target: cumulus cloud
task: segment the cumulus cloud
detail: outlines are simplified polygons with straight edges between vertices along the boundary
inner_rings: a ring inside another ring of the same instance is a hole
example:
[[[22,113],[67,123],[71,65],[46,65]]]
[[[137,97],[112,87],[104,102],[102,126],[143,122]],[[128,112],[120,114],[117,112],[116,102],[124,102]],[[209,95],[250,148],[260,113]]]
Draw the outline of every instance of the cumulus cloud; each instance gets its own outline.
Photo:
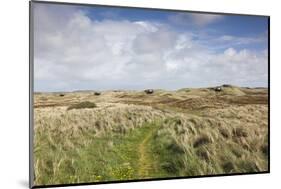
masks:
[[[113,20],[100,20],[89,17],[86,12],[74,7],[70,8],[63,5],[53,5],[43,6],[35,4],[35,13],[34,34],[35,40],[34,65],[35,91],[68,91],[82,89],[96,89],[100,90],[115,89],[137,89],[154,88],[175,89],[185,87],[196,87],[211,86],[226,83],[247,86],[267,86],[267,51],[253,51],[245,49],[235,49],[230,43],[224,51],[216,52],[209,46],[196,41],[192,32],[180,32],[165,24],[145,20],[131,21],[123,19]],[[209,18],[196,18],[199,25],[210,23],[222,18],[215,17]],[[221,37],[225,40],[235,41],[235,38]]]

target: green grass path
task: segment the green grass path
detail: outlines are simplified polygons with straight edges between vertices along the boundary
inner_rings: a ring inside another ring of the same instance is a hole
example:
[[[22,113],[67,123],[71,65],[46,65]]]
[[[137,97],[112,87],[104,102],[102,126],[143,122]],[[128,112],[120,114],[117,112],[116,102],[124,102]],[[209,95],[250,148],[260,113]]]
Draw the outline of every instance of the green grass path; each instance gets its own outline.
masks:
[[[40,150],[49,153],[36,152],[36,162],[39,162],[36,166],[36,184],[61,184],[66,183],[91,182],[140,179],[160,177],[163,173],[158,161],[152,148],[153,137],[158,129],[158,125],[154,123],[148,123],[140,127],[127,132],[126,134],[122,134],[118,133],[98,138],[93,136],[89,133],[85,133],[83,140],[81,138],[78,142],[83,141],[88,143],[84,144],[76,144],[75,147],[67,148],[63,149],[58,141],[58,146],[52,147],[46,140],[46,145]]]
[[[121,172],[126,175],[124,179],[137,179],[152,178],[158,175],[160,170],[158,166],[157,161],[153,155],[151,146],[152,138],[157,130],[158,126],[154,124],[149,124],[141,127],[142,128],[135,129],[128,133],[119,141],[119,145],[115,146],[114,153],[115,151],[117,158],[119,155],[122,159],[123,164],[130,165],[131,174],[127,174],[126,171],[128,172],[128,167],[121,168]]]
[[[154,162],[155,160],[151,157],[150,146],[149,144],[150,140],[154,133],[156,129],[157,128],[151,128],[146,134],[141,142],[138,147],[139,156],[138,165],[139,165],[138,174],[140,178],[149,178],[153,174],[156,172],[156,162]]]

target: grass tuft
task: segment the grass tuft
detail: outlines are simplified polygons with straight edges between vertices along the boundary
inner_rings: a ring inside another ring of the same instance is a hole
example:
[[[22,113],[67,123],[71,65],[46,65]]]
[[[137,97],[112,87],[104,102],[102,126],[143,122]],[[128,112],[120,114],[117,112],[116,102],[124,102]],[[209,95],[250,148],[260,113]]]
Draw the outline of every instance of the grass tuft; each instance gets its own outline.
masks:
[[[234,170],[235,168],[233,162],[229,161],[227,162],[225,162],[222,166],[224,171],[226,172],[230,172]]]
[[[212,140],[210,136],[206,134],[202,134],[201,136],[196,139],[193,145],[194,148],[197,148],[198,147],[212,142]]]
[[[247,130],[241,127],[237,127],[239,128],[234,128],[232,131],[233,136],[236,137],[248,137],[248,133]]]

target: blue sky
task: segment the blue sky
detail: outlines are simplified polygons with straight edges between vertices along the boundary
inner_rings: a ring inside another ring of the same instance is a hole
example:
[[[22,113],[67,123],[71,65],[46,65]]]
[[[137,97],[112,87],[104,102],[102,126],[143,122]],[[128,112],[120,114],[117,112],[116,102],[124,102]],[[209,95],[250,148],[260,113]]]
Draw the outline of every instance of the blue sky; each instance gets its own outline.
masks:
[[[169,18],[174,16],[178,14],[184,14],[187,16],[194,12],[182,11],[171,11],[152,9],[121,8],[115,7],[106,7],[100,6],[98,7],[81,7],[80,10],[85,10],[90,18],[94,20],[103,20],[107,19],[116,20],[121,20],[140,21],[138,20],[155,21],[170,24],[180,29],[190,30],[191,29],[199,29],[197,28],[191,27],[183,23],[182,25],[171,22]],[[209,30],[216,30],[220,34],[236,35],[241,36],[246,36],[259,35],[267,32],[268,28],[267,21],[268,23],[268,18],[263,16],[255,16],[233,15],[221,15],[225,17],[219,22],[215,22],[208,25]],[[218,14],[213,13],[217,16]]]
[[[100,20],[100,21],[109,19],[112,20],[124,20],[135,21],[144,20],[153,22],[157,22],[170,25],[174,29],[180,31],[193,31],[204,32],[208,33],[214,37],[225,35],[229,35],[243,37],[262,37],[267,40],[268,21],[268,17],[258,16],[253,16],[231,15],[222,15],[225,17],[218,22],[214,22],[207,25],[207,27],[200,27],[193,25],[189,23],[190,12],[186,11],[181,12],[177,11],[171,11],[147,9],[124,8],[110,7],[102,7],[81,7],[80,10],[85,10],[90,18],[94,20]],[[262,49],[267,48],[267,43],[262,42],[251,46],[250,43],[247,47],[251,49]],[[181,19],[182,23],[177,23],[173,22],[170,18],[179,15],[177,14],[181,14],[185,15],[186,20],[182,20]],[[243,46],[239,47],[243,49]]]
[[[99,6],[93,7],[35,3],[34,10],[35,24],[35,91],[55,91],[87,89],[99,90],[118,89],[129,89],[160,88],[171,90],[184,87],[204,87],[227,83],[244,86],[267,86],[267,74],[268,70],[267,59],[267,44],[268,32],[267,17],[257,16],[225,15],[143,9],[107,7]]]

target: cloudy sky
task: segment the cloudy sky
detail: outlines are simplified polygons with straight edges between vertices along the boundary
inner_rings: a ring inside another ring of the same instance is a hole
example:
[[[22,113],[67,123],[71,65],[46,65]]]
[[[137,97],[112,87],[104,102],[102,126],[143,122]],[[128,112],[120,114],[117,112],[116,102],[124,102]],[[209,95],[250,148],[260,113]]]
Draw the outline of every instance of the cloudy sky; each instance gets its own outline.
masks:
[[[109,7],[91,7],[67,5],[33,3],[34,7],[34,85],[35,91],[63,91],[86,90],[132,89],[139,90],[149,88],[159,88],[171,90],[187,87],[204,87],[225,84],[254,87],[266,87],[268,80],[268,41],[267,18],[246,16],[206,14],[166,11],[142,9],[115,8]]]

